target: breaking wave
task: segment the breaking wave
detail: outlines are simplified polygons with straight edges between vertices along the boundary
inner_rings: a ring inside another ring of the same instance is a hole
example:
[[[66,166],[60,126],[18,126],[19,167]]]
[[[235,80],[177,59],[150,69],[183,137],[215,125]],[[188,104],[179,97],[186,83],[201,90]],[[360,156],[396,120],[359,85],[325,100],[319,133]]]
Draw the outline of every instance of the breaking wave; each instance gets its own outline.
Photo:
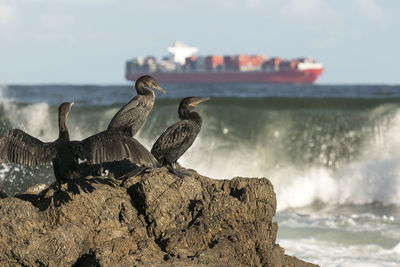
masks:
[[[400,197],[400,138],[397,133],[400,129],[400,99],[396,98],[301,98],[279,97],[243,98],[217,97],[199,106],[198,111],[203,115],[203,128],[196,142],[179,161],[182,166],[196,169],[201,174],[217,178],[231,178],[235,176],[266,177],[272,180],[276,190],[280,210],[310,205],[316,202],[322,202],[335,205],[381,203],[385,205],[397,204]],[[62,101],[17,101],[19,96],[13,97],[10,91],[0,90],[0,134],[12,128],[19,128],[44,141],[51,141],[57,138],[57,105]],[[102,100],[84,101],[77,101],[70,114],[68,125],[72,139],[81,139],[104,129],[114,114],[132,95],[128,93],[120,93],[120,97],[106,105]],[[149,149],[161,132],[177,120],[178,98],[166,98],[158,100],[145,125],[138,134],[137,138]],[[31,184],[42,182],[49,183],[53,182],[52,168],[48,166],[34,170],[7,163],[2,163],[0,174],[9,193],[23,190]]]

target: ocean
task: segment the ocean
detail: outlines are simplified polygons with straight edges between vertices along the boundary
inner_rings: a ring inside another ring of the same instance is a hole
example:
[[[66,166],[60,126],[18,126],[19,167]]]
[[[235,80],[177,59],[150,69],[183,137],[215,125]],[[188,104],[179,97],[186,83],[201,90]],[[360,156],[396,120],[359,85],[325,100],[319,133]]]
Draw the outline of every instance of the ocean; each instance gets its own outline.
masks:
[[[167,90],[167,94],[156,92],[156,103],[145,124],[136,137],[148,148],[167,127],[178,120],[177,109],[180,99],[187,96],[210,96],[211,100],[199,105],[197,111],[203,116],[203,127],[195,143],[179,161],[182,166],[195,169],[203,175],[219,179],[228,179],[236,176],[253,177],[266,177],[272,181],[277,196],[278,208],[275,218],[279,226],[277,242],[285,249],[287,254],[324,266],[400,266],[400,86],[378,85],[282,85],[260,84],[160,84]],[[11,128],[19,128],[44,141],[53,141],[58,137],[57,109],[60,102],[75,101],[67,121],[71,139],[82,139],[105,129],[114,114],[135,95],[133,86],[105,85],[0,85],[0,135]],[[55,181],[51,165],[35,169],[8,163],[1,163],[0,176],[8,195],[23,191],[33,184],[42,183],[50,184]]]

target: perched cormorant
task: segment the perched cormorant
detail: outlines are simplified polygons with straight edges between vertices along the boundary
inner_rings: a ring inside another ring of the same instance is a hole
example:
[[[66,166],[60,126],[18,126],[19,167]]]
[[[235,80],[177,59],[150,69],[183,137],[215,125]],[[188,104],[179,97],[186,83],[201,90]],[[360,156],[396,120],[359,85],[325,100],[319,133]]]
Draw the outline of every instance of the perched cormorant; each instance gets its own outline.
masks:
[[[205,98],[191,97],[187,97],[181,100],[178,111],[179,117],[182,121],[177,122],[164,131],[154,144],[152,148],[151,152],[162,166],[167,165],[171,172],[183,178],[183,174],[176,170],[175,165],[176,162],[194,142],[201,128],[202,120],[199,114],[193,111],[196,105],[209,99],[209,97]]]
[[[69,143],[70,141],[67,126],[67,118],[73,103],[65,102],[60,105],[58,109],[58,116],[59,134],[58,139],[53,142],[43,142],[19,129],[13,129],[6,133],[0,140],[0,160],[7,160],[14,163],[35,167],[39,165],[46,165],[52,163],[55,177],[59,183],[65,182],[69,179],[79,177],[79,167],[78,160],[70,148]]]
[[[166,94],[166,91],[159,86],[157,81],[153,77],[146,75],[140,77],[136,80],[135,87],[137,92],[137,96],[136,96],[116,113],[108,125],[107,130],[119,131],[125,135],[133,137],[138,131],[145,121],[154,104],[155,96],[155,92],[151,89],[156,89]]]

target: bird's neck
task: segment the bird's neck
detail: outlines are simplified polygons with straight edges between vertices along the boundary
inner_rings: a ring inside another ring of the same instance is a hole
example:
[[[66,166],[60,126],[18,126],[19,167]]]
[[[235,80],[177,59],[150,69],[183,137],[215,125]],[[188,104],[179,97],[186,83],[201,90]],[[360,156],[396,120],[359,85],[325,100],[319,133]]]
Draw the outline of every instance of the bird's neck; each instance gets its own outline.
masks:
[[[59,139],[61,139],[69,141],[69,133],[67,127],[67,115],[60,115],[59,118],[58,122],[59,124]]]
[[[182,120],[189,120],[196,123],[197,124],[201,125],[202,124],[202,120],[200,114],[194,111],[183,110],[185,111],[179,111],[179,118]]]
[[[155,95],[154,91],[146,87],[142,84],[139,84],[136,88],[137,94],[140,95],[149,96],[154,98],[155,96]]]

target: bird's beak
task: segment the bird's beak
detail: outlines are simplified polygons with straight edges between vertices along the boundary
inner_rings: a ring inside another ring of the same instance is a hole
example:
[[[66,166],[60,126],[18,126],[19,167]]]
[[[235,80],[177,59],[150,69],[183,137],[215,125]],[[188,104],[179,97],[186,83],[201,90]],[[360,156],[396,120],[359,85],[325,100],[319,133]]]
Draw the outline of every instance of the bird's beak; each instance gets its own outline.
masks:
[[[165,90],[158,85],[152,85],[151,88],[154,89],[158,90],[165,94],[166,92],[166,90]]]
[[[210,97],[205,97],[207,98],[201,98],[194,102],[193,101],[191,105],[194,106],[195,106],[210,99]]]

